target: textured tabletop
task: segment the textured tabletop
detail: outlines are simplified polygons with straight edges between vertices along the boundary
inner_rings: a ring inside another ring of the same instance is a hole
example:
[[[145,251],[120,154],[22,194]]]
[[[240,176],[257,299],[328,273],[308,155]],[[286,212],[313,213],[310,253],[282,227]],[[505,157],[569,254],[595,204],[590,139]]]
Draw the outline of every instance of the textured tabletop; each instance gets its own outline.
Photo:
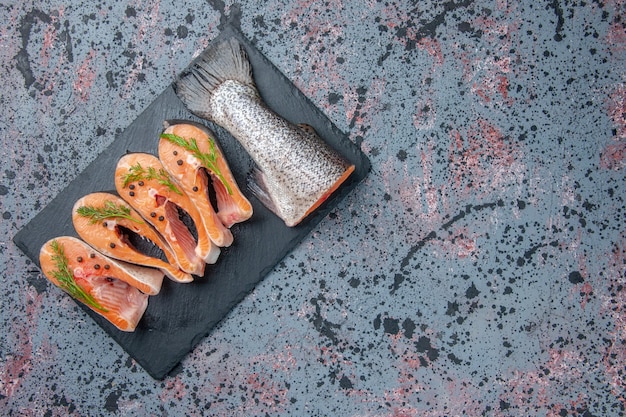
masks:
[[[378,1],[374,0],[197,2],[44,0],[19,2],[0,1],[0,67],[3,84],[0,95],[0,414],[10,416],[461,416],[621,416],[626,412],[626,26],[626,5],[623,0],[587,1]],[[370,159],[371,170],[365,180],[340,202],[163,381],[153,379],[70,298],[45,280],[37,267],[15,245],[11,239],[120,135],[171,83],[230,21]]]

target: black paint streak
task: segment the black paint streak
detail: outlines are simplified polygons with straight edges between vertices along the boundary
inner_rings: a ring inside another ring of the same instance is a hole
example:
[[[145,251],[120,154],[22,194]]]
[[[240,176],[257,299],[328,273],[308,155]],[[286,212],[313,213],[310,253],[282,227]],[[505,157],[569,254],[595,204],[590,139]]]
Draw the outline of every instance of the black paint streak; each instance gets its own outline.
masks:
[[[484,209],[493,209],[504,206],[504,202],[501,200],[496,201],[498,202],[484,204],[475,206],[471,205],[467,205],[465,209],[461,211],[451,219],[440,227],[440,230],[446,231],[455,223],[472,213],[478,212]],[[402,260],[400,264],[400,270],[404,271],[413,257],[430,241],[437,237],[437,232],[432,230],[429,234],[410,248],[407,254]],[[398,283],[394,283],[394,291],[397,290]]]
[[[401,270],[404,270],[408,265],[410,261],[418,251],[422,249],[428,242],[436,238],[436,233],[432,230],[427,236],[416,244],[417,245],[412,246],[407,254],[402,260],[400,266]]]
[[[467,7],[472,4],[473,4],[474,0],[465,0],[459,2],[449,1],[444,4],[444,10],[440,13],[434,17],[434,19],[424,25],[418,30],[416,38],[416,42],[418,42],[422,39],[426,37],[430,37],[434,38],[436,35],[436,31],[439,26],[445,23],[445,18],[448,13],[461,8]]]
[[[226,14],[226,5],[224,1],[220,0],[206,0],[212,8],[220,14],[220,23],[217,27],[222,31],[226,25],[230,24],[237,28],[241,28],[241,17],[242,13],[239,4],[236,3],[231,6],[229,15]]]
[[[405,280],[405,277],[401,274],[395,274],[394,278],[394,282],[390,288],[391,289],[390,293],[393,295],[398,289],[399,288],[401,283]]]
[[[73,62],[73,50],[70,33],[69,26],[69,21],[65,21],[64,26],[64,30],[59,34],[58,39],[65,44],[65,49],[67,58],[69,62]]]
[[[563,10],[558,0],[553,0],[551,4],[547,7],[552,7],[557,18],[557,27],[556,25],[554,40],[557,41],[561,41],[563,38],[562,34],[563,28],[565,22]]]
[[[445,230],[449,229],[453,224],[462,219],[465,217],[467,213],[471,210],[471,206],[467,206],[464,212],[463,210],[456,215],[449,221],[443,224],[441,228]]]
[[[436,15],[429,21],[425,21],[420,18],[421,14],[415,8],[406,13],[414,18],[409,19],[405,24],[397,26],[394,34],[396,38],[404,40],[405,46],[405,51],[414,50],[419,42],[424,38],[429,37],[435,39],[438,27],[445,24],[446,17],[449,13],[461,8],[467,7],[474,3],[474,0],[464,0],[456,2],[453,0],[443,3],[443,11]],[[385,60],[389,57],[391,53],[392,45],[387,45],[386,52],[379,57],[377,64],[381,67]],[[415,32],[415,36],[408,36],[410,32]],[[384,31],[388,31],[383,25]]]
[[[19,30],[22,41],[22,47],[18,52],[14,58],[16,61],[16,67],[21,73],[25,81],[25,87],[28,88],[36,81],[32,71],[30,63],[30,59],[27,48],[30,38],[31,31],[33,26],[37,20],[50,24],[51,20],[50,16],[39,10],[33,9],[24,16],[21,20]]]
[[[320,294],[318,297],[311,299],[311,304],[315,305],[315,313],[311,318],[310,316],[310,321],[318,332],[332,341],[333,344],[338,345],[339,339],[335,331],[341,327],[341,325],[330,322],[322,317],[321,310],[320,302],[326,302],[325,298]]]
[[[18,52],[14,57],[15,61],[15,65],[22,75],[24,79],[26,89],[35,83],[35,78],[31,67],[30,58],[28,51],[28,45],[30,40],[30,36],[34,25],[39,21],[48,24],[52,24],[52,19],[49,15],[38,9],[33,9],[26,14],[20,21],[19,31],[21,36],[22,46]],[[65,53],[69,62],[73,62],[73,50],[69,27],[69,22],[65,21],[63,30],[58,33],[58,40],[64,44]],[[60,28],[60,24],[55,24],[56,29]]]
[[[448,14],[449,13],[461,8],[467,7],[473,4],[474,0],[464,0],[459,2],[449,1],[443,4],[443,11],[438,14],[430,21],[424,24],[417,29],[415,39],[406,39],[406,50],[410,50],[414,49],[419,41],[426,37],[435,38],[438,27],[445,24],[445,19]],[[400,26],[395,33],[398,38],[405,38],[408,31],[408,26]],[[415,25],[412,21],[409,25]]]
[[[37,292],[37,294],[41,294],[47,291],[48,287],[48,281],[40,276],[39,271],[35,270],[33,271],[28,271],[29,275],[27,276],[26,280]]]
[[[118,410],[118,401],[122,394],[122,390],[114,390],[106,398],[104,407],[106,411],[113,412],[117,412]]]

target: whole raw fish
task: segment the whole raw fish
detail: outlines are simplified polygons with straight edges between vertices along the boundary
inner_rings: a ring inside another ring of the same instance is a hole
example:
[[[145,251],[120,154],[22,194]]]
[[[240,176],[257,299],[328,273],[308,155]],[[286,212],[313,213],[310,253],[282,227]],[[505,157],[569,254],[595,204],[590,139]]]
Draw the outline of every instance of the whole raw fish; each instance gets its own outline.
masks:
[[[327,199],[354,171],[354,167],[325,142],[311,129],[293,124],[282,118],[266,106],[260,97],[252,77],[252,69],[243,47],[235,39],[214,44],[206,50],[190,68],[176,83],[176,92],[191,112],[221,126],[242,144],[258,167],[251,189],[262,202],[283,220],[287,226],[295,226]]]

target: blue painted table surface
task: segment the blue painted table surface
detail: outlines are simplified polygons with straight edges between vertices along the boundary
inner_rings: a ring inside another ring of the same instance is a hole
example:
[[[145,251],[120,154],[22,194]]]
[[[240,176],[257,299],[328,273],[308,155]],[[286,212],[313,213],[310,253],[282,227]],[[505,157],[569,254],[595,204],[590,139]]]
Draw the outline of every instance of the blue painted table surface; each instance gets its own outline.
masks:
[[[176,2],[158,0],[97,2],[53,0],[15,2],[0,1],[1,114],[0,123],[0,414],[10,416],[165,416],[169,415],[262,416],[515,416],[621,416],[626,408],[626,179],[626,3],[622,0],[586,1],[454,1],[300,0]],[[123,131],[220,31],[229,20],[363,150],[373,164],[369,176],[218,325],[163,382],[152,379],[67,296],[44,280],[39,270],[13,243],[11,238]]]

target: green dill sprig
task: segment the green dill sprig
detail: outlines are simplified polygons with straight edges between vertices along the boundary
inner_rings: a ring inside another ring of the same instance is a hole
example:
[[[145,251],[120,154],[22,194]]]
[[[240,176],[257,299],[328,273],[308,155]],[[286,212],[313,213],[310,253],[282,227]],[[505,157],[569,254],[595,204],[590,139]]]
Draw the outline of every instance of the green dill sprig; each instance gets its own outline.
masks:
[[[76,210],[79,215],[89,218],[91,224],[104,220],[112,218],[124,218],[140,224],[144,222],[140,220],[132,217],[130,208],[121,204],[118,205],[111,201],[105,201],[104,207],[86,206],[81,206]]]
[[[219,169],[217,165],[218,154],[215,142],[210,137],[208,140],[210,151],[209,153],[202,153],[198,147],[196,139],[192,138],[189,141],[175,134],[163,133],[160,137],[191,152],[202,164],[216,175],[225,187],[229,195],[232,195],[232,190],[227,181]]]
[[[146,169],[138,163],[130,167],[129,172],[124,178],[123,188],[126,188],[130,183],[142,180],[157,180],[158,183],[165,186],[172,191],[182,196],[182,192],[175,185],[166,171],[162,168],[158,170],[153,167],[149,167]]]
[[[78,285],[74,279],[73,275],[69,268],[69,262],[65,254],[64,249],[58,242],[56,239],[51,242],[51,247],[55,254],[51,258],[56,264],[57,270],[52,272],[53,276],[59,283],[61,288],[73,297],[86,304],[103,312],[108,312],[108,310],[98,303],[92,295],[88,293]]]

